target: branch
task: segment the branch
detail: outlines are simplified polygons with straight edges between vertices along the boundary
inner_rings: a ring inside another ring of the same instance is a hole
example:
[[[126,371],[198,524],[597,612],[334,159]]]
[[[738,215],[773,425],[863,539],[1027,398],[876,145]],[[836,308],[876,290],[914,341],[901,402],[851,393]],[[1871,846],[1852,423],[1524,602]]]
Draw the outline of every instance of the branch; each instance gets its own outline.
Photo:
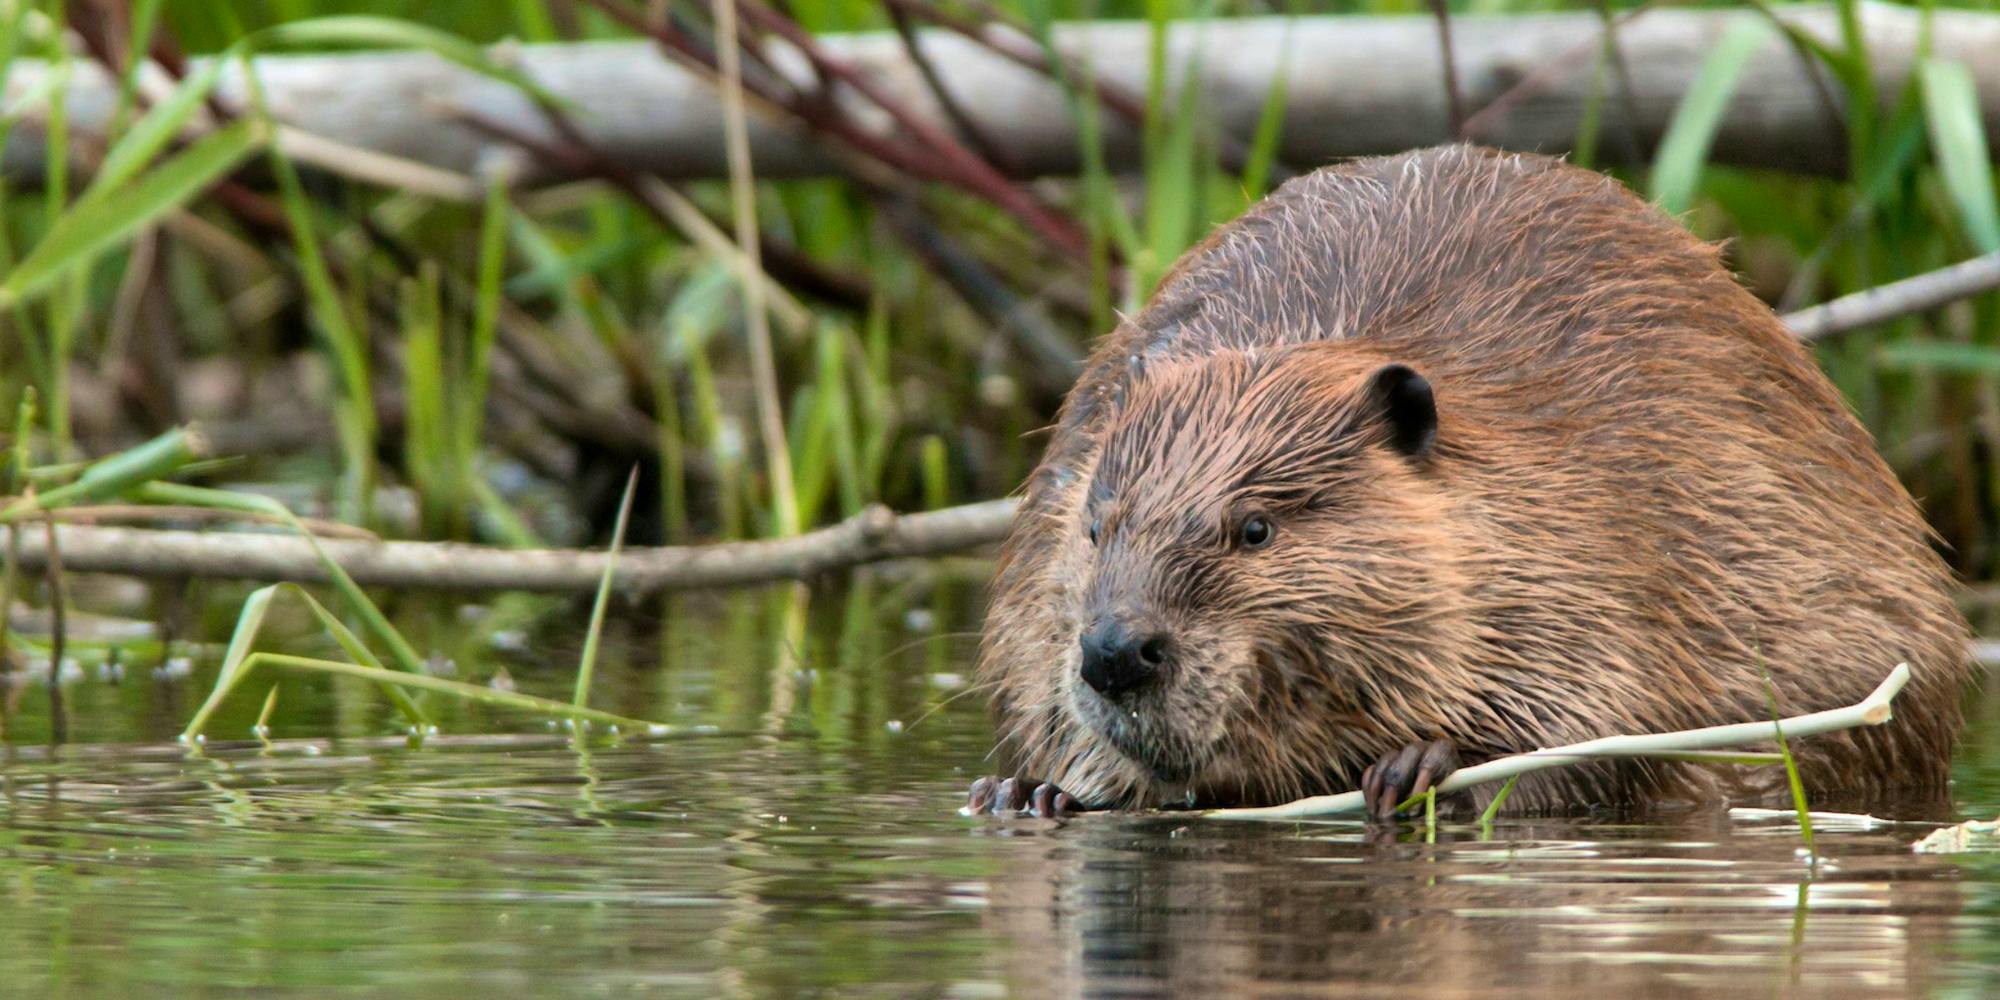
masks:
[[[1501,758],[1457,771],[1436,787],[1440,795],[1537,771],[1609,757],[1652,756],[1663,752],[1713,750],[1769,741],[1775,737],[1773,721],[1727,725],[1655,735],[1618,735]],[[1782,719],[1777,723],[1787,740],[1886,722],[1892,718],[1891,701],[1909,680],[1910,669],[1906,663],[1897,665],[1874,691],[1854,705]],[[1272,807],[1208,810],[1203,816],[1225,819],[1277,820],[1327,816],[1363,812],[1367,806],[1362,791],[1312,797]]]
[[[1961,299],[2000,289],[2000,253],[1975,258],[1928,273],[1854,293],[1782,317],[1787,326],[1799,338],[1809,342],[1937,308]]]
[[[1016,504],[1011,498],[900,516],[878,505],[833,526],[785,539],[681,547],[628,548],[618,559],[617,584],[622,591],[635,594],[748,585],[803,578],[885,559],[932,556],[996,542],[1005,536]],[[314,583],[326,581],[322,566],[305,540],[271,533],[173,531],[64,525],[55,529],[63,566],[69,572],[99,572],[138,576],[205,577]],[[455,543],[326,539],[319,544],[361,585],[447,590],[517,590],[588,593],[598,585],[608,555],[601,550],[511,549]],[[50,550],[40,531],[23,530],[19,539],[22,566],[44,567]]]

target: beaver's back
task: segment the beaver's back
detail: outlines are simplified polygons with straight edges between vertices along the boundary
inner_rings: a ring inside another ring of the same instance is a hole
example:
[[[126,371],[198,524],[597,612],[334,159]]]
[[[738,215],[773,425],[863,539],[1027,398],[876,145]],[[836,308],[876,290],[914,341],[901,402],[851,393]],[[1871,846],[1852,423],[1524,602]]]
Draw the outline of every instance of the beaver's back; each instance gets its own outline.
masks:
[[[1857,701],[1899,661],[1911,661],[1916,678],[1887,730],[1816,741],[1807,776],[1819,789],[1877,790],[1902,777],[1940,788],[1959,723],[1958,697],[1967,675],[1963,628],[1921,516],[1807,351],[1720,265],[1718,252],[1608,178],[1549,159],[1453,147],[1355,163],[1297,179],[1187,255],[1145,310],[1105,339],[1066,405],[996,585],[996,610],[1032,604],[1030,563],[1052,542],[1032,522],[1063,510],[1089,468],[1104,417],[1150,364],[1318,340],[1355,339],[1422,372],[1436,388],[1440,416],[1438,482],[1458,500],[1466,543],[1481,576],[1471,603],[1496,686],[1475,696],[1520,722],[1519,731],[1492,734],[1492,753],[1617,732],[1656,731],[1754,719],[1765,713],[1760,665],[1767,663],[1785,710],[1808,711]]]
[[[1405,353],[1431,375],[1513,395],[1524,411],[1579,415],[1604,405],[1625,414],[1663,395],[1685,399],[1690,392],[1747,417],[1761,416],[1774,393],[1804,402],[1807,422],[1875,466],[1873,447],[1801,346],[1720,264],[1719,252],[1609,178],[1551,159],[1458,146],[1361,161],[1296,178],[1185,256],[1144,311],[1104,339],[1064,412],[1063,430],[1082,428],[1142,366],[1162,360],[1318,340],[1356,339]]]

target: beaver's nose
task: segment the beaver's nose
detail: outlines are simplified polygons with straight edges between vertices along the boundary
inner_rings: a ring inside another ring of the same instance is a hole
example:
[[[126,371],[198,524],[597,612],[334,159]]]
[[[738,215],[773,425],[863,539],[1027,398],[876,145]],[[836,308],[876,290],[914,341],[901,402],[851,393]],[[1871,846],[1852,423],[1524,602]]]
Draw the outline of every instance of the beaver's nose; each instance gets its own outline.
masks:
[[[1081,639],[1081,677],[1091,688],[1107,698],[1145,687],[1167,663],[1173,652],[1172,640],[1163,633],[1132,633],[1116,622],[1103,624],[1088,632]]]

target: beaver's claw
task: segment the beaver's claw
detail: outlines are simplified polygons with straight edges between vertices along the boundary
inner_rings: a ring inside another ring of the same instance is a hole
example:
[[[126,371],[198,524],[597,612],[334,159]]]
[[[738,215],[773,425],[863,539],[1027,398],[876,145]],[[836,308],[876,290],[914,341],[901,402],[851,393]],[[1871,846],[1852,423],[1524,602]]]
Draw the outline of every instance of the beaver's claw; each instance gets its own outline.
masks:
[[[1014,778],[982,777],[972,784],[965,807],[961,811],[968,815],[990,814],[1003,817],[1025,815],[1049,818],[1058,818],[1082,811],[1081,806],[1069,795],[1051,783],[1030,781]]]
[[[1450,743],[1439,740],[1426,743],[1414,743],[1389,752],[1364,771],[1361,786],[1369,817],[1380,820],[1393,819],[1399,804],[1434,788],[1459,767],[1458,753]]]

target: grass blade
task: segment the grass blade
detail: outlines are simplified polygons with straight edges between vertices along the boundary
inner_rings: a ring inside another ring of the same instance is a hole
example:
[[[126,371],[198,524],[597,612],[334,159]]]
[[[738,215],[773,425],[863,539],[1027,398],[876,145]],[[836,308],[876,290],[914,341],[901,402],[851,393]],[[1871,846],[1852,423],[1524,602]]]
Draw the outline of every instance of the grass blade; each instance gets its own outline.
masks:
[[[17,305],[95,260],[98,256],[197,195],[225,175],[265,142],[267,131],[260,123],[241,121],[212,133],[121,191],[92,199],[65,213],[0,285],[0,308]]]
[[[223,68],[241,50],[239,46],[205,62],[165,99],[155,106],[129,130],[105,156],[90,187],[85,192],[77,204],[108,195],[121,186],[151,163],[157,154],[181,134],[211,93]]]
[[[1240,178],[1240,182],[1246,201],[1254,203],[1268,192],[1271,171],[1283,133],[1288,92],[1287,86],[1292,57],[1292,37],[1288,28],[1279,61],[1254,130]]]
[[[286,584],[273,584],[252,592],[244,602],[212,690],[181,735],[182,742],[191,742],[199,738],[209,719],[233,690],[242,677],[244,663],[252,652],[251,647],[260,631],[272,602]]]
[[[1912,340],[1885,344],[1874,354],[1877,367],[1894,370],[1926,370],[1957,374],[2000,375],[2000,347],[1982,344],[1946,341]]]
[[[466,469],[473,469],[484,424],[485,404],[489,387],[492,349],[496,336],[506,258],[507,221],[510,207],[506,179],[497,172],[490,180],[481,221],[476,303],[466,361],[465,386],[457,415],[460,453]]]
[[[1482,813],[1478,821],[1484,834],[1490,834],[1491,826],[1506,801],[1512,793],[1521,775],[1515,775],[1508,778],[1493,799]]]
[[[1786,774],[1796,814],[1801,827],[1801,833],[1808,855],[1817,859],[1815,837],[1806,792],[1795,761],[1789,750],[1789,746],[1780,720],[1782,715],[1773,683],[1759,650],[1757,657],[1766,700],[1778,749]]]
[[[364,329],[353,321],[327,266],[316,231],[313,208],[289,159],[273,148],[269,159],[298,257],[299,276],[306,291],[311,314],[339,373],[340,399],[335,410],[335,423],[343,458],[339,505],[342,519],[363,525],[368,519],[374,479],[374,456],[377,428],[371,388],[369,351]],[[245,59],[242,71],[261,120],[272,120],[254,69]]]
[[[265,700],[260,710],[258,718],[253,728],[253,733],[268,743],[268,739],[270,731],[269,721],[275,709],[278,700],[280,685],[274,683],[268,692]]]
[[[639,470],[635,467],[631,472],[621,502],[607,559],[594,601],[589,626],[580,656],[573,702],[578,708],[587,707],[599,642],[612,588],[615,571],[623,545],[638,481]]]
[[[147,442],[101,460],[87,467],[75,481],[32,496],[25,496],[0,511],[0,523],[15,522],[41,511],[116,497],[146,482],[166,476],[202,457],[206,448],[199,434],[188,428],[177,428]]]
[[[1969,71],[1960,63],[1926,59],[1921,68],[1923,102],[1934,156],[1945,186],[1973,245],[1982,253],[2000,252],[2000,205],[1996,205],[1994,178],[1981,116],[1979,94]]]
[[[1678,214],[1690,208],[1717,130],[1747,63],[1769,35],[1769,28],[1760,21],[1746,18],[1731,24],[1700,67],[1694,81],[1674,113],[1660,146],[1650,178],[1650,196],[1669,213]]]
[[[287,507],[273,499],[257,495],[173,484],[154,483],[147,486],[144,495],[165,501],[262,514],[278,518],[293,529],[313,550],[335,589],[351,612],[361,621],[364,632],[388,649],[391,663],[397,669],[411,673],[424,673],[423,662],[413,648],[349,574],[325,551],[318,538]],[[348,632],[329,613],[326,620],[337,623],[328,626],[338,640]],[[364,650],[356,658],[372,658],[355,639],[355,647]]]
[[[402,327],[404,331],[405,469],[417,491],[422,523],[430,536],[464,537],[469,507],[464,471],[458,465],[460,439],[450,416],[453,400],[449,387],[457,386],[460,374],[446,366],[442,309],[439,303],[438,274],[433,262],[424,262],[419,278],[403,280],[401,290]]]
[[[378,669],[387,669],[380,661],[341,620],[303,588],[295,584],[286,584],[303,602],[346,653],[359,663]],[[409,723],[421,731],[431,725],[426,713],[397,686],[384,686],[383,690]]]
[[[372,668],[387,672],[380,662],[343,623],[301,586],[289,583],[279,583],[260,588],[246,599],[220,668],[215,686],[181,735],[182,742],[194,742],[200,739],[212,714],[247,676],[249,658],[271,604],[279,594],[290,593],[300,599],[345,652]],[[384,685],[384,692],[409,722],[421,732],[429,728],[431,720],[401,687]]]
[[[664,724],[577,706],[550,699],[427,675],[415,675],[363,665],[273,653],[255,653],[246,662],[246,669],[266,665],[353,677],[395,687],[409,688],[446,695],[463,701],[500,706],[561,718],[602,724],[655,734],[667,732],[669,727]]]

